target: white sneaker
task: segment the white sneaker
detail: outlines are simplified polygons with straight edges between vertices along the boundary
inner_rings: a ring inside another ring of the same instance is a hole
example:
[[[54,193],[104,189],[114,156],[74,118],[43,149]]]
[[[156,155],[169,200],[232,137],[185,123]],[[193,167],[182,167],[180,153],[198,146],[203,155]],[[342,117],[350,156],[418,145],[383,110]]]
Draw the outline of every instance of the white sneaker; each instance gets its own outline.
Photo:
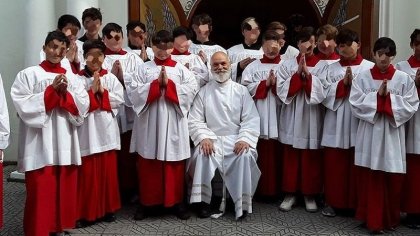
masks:
[[[317,212],[318,210],[316,202],[314,198],[312,197],[304,196],[305,205],[306,207],[306,211],[311,212]]]
[[[287,194],[279,207],[280,210],[282,211],[286,211],[286,212],[291,210],[293,205],[295,204],[296,200],[295,196],[289,194],[288,196]]]

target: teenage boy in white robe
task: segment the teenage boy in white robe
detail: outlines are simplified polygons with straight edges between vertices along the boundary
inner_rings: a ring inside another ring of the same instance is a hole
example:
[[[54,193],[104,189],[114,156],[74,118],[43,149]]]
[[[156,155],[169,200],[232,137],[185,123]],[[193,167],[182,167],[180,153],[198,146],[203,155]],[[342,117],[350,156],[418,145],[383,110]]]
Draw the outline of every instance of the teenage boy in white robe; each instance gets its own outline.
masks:
[[[320,60],[324,60],[329,64],[333,63],[339,60],[340,59],[340,55],[336,52],[336,48],[337,44],[335,40],[338,33],[338,32],[337,28],[329,24],[326,24],[317,29],[316,35],[317,43],[317,47],[318,53],[317,51],[316,55]]]
[[[376,40],[373,49],[373,55],[376,65],[371,69],[360,73],[358,77],[353,80],[349,99],[353,113],[359,120],[355,146],[355,164],[357,168],[357,201],[356,218],[364,222],[368,230],[374,233],[381,233],[385,230],[391,230],[398,226],[400,219],[400,203],[404,176],[406,172],[406,160],[405,123],[414,115],[418,108],[419,102],[415,84],[408,74],[395,69],[391,62],[396,54],[396,46],[393,40],[385,36]]]
[[[246,86],[253,98],[261,120],[260,135],[257,147],[258,155],[258,165],[262,173],[256,195],[264,200],[275,200],[280,192],[281,176],[281,154],[278,131],[279,120],[278,117],[281,106],[281,102],[277,94],[277,78],[279,69],[279,65],[283,62],[279,53],[281,48],[280,45],[281,35],[272,29],[264,33],[262,37],[262,46],[264,54],[262,59],[256,60],[247,66],[242,75],[242,84]]]
[[[295,58],[297,57],[299,53],[298,49],[290,45],[285,39],[287,29],[286,25],[282,23],[277,21],[273,21],[267,25],[267,31],[270,30],[274,30],[279,34],[281,38],[280,41],[280,46],[281,48],[280,53],[282,60],[286,60],[290,59]]]
[[[208,81],[209,74],[207,66],[203,63],[202,59],[198,55],[190,53],[189,51],[191,40],[190,42],[191,37],[190,33],[187,28],[182,26],[174,28],[173,32],[174,44],[174,49],[171,54],[171,58],[181,64],[187,67],[194,75],[197,81],[197,84],[201,87],[207,83]]]
[[[118,151],[118,162],[119,184],[123,201],[128,202],[136,196],[138,186],[137,179],[136,159],[134,155],[129,153],[132,130],[135,117],[136,116],[134,112],[125,90],[124,91],[124,105],[120,106],[118,111],[117,118],[120,130],[121,146],[121,150]],[[136,75],[138,71],[138,68],[143,62],[141,58],[133,52],[127,52],[122,47],[124,39],[122,27],[115,23],[107,23],[102,30],[102,38],[106,46],[105,53],[104,51],[105,57],[102,67],[116,76],[124,88],[125,82],[123,81],[131,81]]]
[[[116,150],[120,150],[120,140],[119,129],[116,115],[118,111],[118,107],[124,103],[123,92],[123,87],[115,76],[102,68],[102,64],[105,57],[104,53],[106,46],[101,40],[87,40],[83,45],[84,54],[86,65],[84,69],[79,72],[79,77],[89,95],[90,102],[89,111],[82,126],[78,127],[78,132],[80,143],[80,150],[82,157],[82,165],[79,171],[78,198],[78,212],[79,216],[78,227],[82,227],[87,226],[99,221],[111,222],[115,221],[115,217],[114,212],[118,210],[121,206],[118,182],[117,163],[117,154]]]
[[[187,172],[192,179],[192,185],[190,203],[201,203],[199,217],[210,217],[210,204],[212,193],[211,182],[217,169],[220,173],[224,184],[222,203],[219,210],[225,212],[226,196],[226,191],[228,191],[234,203],[235,215],[236,219],[245,217],[248,213],[252,213],[252,197],[256,189],[261,172],[258,167],[256,161],[257,157],[256,146],[260,132],[260,118],[247,88],[232,81],[230,63],[227,55],[222,52],[218,52],[213,55],[211,60],[212,72],[212,78],[208,84],[202,87],[195,99],[189,114],[189,127],[191,138],[196,146],[193,156],[189,161]]]
[[[59,31],[54,31],[47,34],[43,49],[47,58],[39,65],[26,68],[18,73],[11,89],[11,97],[19,117],[20,122],[18,148],[18,171],[25,173],[26,195],[24,218],[23,222],[25,235],[45,236],[51,233],[59,233],[68,228],[73,228],[77,219],[77,178],[81,157],[77,127],[81,125],[89,107],[89,99],[87,93],[79,79],[70,71],[63,68],[60,63],[65,56],[70,43],[65,34]]]
[[[173,49],[173,42],[172,33],[162,29],[154,35],[152,39],[154,55],[154,60],[146,62],[140,66],[138,73],[131,81],[125,81],[127,94],[132,104],[136,116],[134,121],[133,132],[131,139],[130,152],[137,152],[139,191],[139,197],[140,205],[135,215],[135,220],[141,220],[148,216],[152,206],[162,206],[166,208],[173,208],[175,215],[180,219],[184,220],[190,217],[185,207],[184,201],[185,179],[185,164],[191,153],[189,143],[188,123],[187,116],[194,98],[199,89],[194,75],[183,65],[171,59],[171,53]]]
[[[404,223],[408,227],[416,229],[420,229],[420,189],[418,185],[420,181],[420,138],[418,125],[420,121],[420,115],[418,110],[408,122],[406,126],[407,133],[406,140],[407,164],[407,171],[404,183],[401,211],[408,213]],[[415,29],[410,37],[410,46],[414,53],[407,59],[409,60],[402,61],[396,64],[396,68],[407,73],[415,82],[417,90],[417,94],[419,94],[420,90],[420,29]]]
[[[322,215],[333,217],[336,215],[335,209],[355,209],[356,200],[355,195],[356,178],[354,160],[354,148],[358,123],[358,119],[352,115],[349,100],[350,91],[353,78],[356,78],[360,73],[373,67],[374,63],[364,59],[358,52],[360,45],[359,36],[355,31],[344,29],[338,33],[336,39],[340,60],[329,65],[327,69],[327,73],[326,78],[330,86],[327,96],[323,103],[326,108],[321,145],[324,146],[324,194],[326,206],[322,211]]]
[[[283,143],[283,152],[282,189],[286,194],[284,199],[279,208],[283,211],[290,211],[296,202],[296,193],[301,192],[304,196],[306,210],[309,212],[316,212],[318,208],[314,197],[322,192],[322,152],[321,147],[322,129],[324,118],[324,108],[321,103],[325,99],[328,87],[325,77],[327,63],[324,61],[320,61],[313,51],[315,47],[315,33],[312,27],[305,27],[297,34],[298,44],[301,54],[295,59],[287,60],[281,64],[277,92],[283,103],[280,114],[279,129],[280,142]]]
[[[144,62],[148,61],[153,60],[154,57],[152,48],[147,46],[146,44],[148,36],[148,32],[146,31],[146,27],[142,22],[138,21],[131,21],[126,25],[128,44],[128,46],[124,49],[129,52],[133,52],[139,56]]]
[[[7,103],[4,91],[3,82],[0,74],[0,175],[1,173],[0,180],[0,230],[3,226],[3,167],[4,153],[4,149],[6,149],[9,144],[10,129],[8,109],[7,107]]]

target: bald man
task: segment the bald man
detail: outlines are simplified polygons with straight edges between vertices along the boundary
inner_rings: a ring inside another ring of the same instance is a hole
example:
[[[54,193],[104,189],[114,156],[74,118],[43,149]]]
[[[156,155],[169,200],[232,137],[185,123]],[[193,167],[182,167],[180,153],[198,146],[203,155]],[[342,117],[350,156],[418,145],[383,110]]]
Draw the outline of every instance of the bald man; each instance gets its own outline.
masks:
[[[255,191],[261,173],[256,163],[257,157],[256,146],[260,132],[260,117],[247,88],[231,80],[231,67],[227,55],[223,52],[217,52],[211,58],[211,67],[210,82],[200,89],[199,93],[195,98],[189,114],[189,129],[190,135],[196,147],[193,156],[189,161],[187,170],[192,180],[192,185],[190,203],[202,203],[198,216],[204,218],[210,216],[210,204],[212,193],[211,181],[215,175],[215,171],[219,170],[223,180],[223,197],[220,209],[223,213],[225,209],[226,188],[235,204],[235,219],[244,218],[248,213],[252,213],[252,197]]]

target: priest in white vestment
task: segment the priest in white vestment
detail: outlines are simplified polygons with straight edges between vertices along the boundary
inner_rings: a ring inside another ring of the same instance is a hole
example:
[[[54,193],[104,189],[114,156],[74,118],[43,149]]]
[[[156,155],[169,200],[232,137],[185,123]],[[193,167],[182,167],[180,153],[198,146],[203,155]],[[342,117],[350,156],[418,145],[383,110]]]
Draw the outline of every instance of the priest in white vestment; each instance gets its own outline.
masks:
[[[131,140],[130,151],[138,153],[138,173],[140,206],[135,215],[135,220],[142,220],[147,216],[152,206],[162,205],[167,208],[174,207],[176,217],[184,220],[190,218],[184,206],[185,168],[185,163],[191,154],[189,142],[188,123],[187,116],[195,96],[198,91],[198,86],[194,75],[183,65],[171,59],[171,53],[173,49],[173,42],[172,33],[162,30],[155,34],[152,39],[154,55],[154,60],[146,62],[140,66],[138,73],[131,81],[125,81],[127,94],[132,104],[136,116],[134,121],[133,132]]]
[[[283,61],[279,53],[280,51],[281,35],[273,30],[267,30],[262,37],[262,46],[264,54],[262,59],[256,60],[249,64],[245,69],[242,76],[242,84],[248,88],[249,92],[253,98],[261,120],[260,135],[257,147],[258,155],[258,165],[262,173],[256,195],[264,200],[275,200],[280,193],[281,175],[281,145],[278,139],[279,114],[281,107],[281,101],[277,94],[277,78],[280,65]]]
[[[398,226],[400,219],[400,208],[403,179],[406,172],[406,137],[405,123],[414,115],[418,108],[419,102],[415,84],[408,74],[395,69],[391,62],[396,54],[396,46],[393,40],[383,36],[374,43],[373,52],[375,66],[371,69],[363,72],[353,80],[349,99],[353,114],[360,119],[356,137],[355,150],[355,163],[358,177],[356,218],[364,222],[367,228],[374,233],[381,233],[385,230],[389,230]]]
[[[195,99],[189,114],[189,129],[191,137],[196,147],[188,165],[187,171],[192,180],[190,203],[202,203],[199,216],[206,217],[210,216],[209,205],[212,195],[211,181],[215,175],[216,169],[220,172],[224,185],[222,204],[219,209],[224,212],[226,201],[226,188],[234,203],[235,215],[237,219],[252,212],[252,199],[261,173],[256,162],[257,157],[256,146],[260,132],[260,118],[247,88],[230,80],[230,64],[227,55],[221,51],[214,54],[211,60],[212,72],[212,78],[208,84],[202,87]]]
[[[1,173],[0,180],[0,229],[2,228],[3,224],[3,167],[4,153],[4,149],[6,149],[9,144],[10,128],[9,119],[9,115],[8,111],[6,98],[5,96],[3,82],[0,74],[0,175]]]
[[[420,227],[420,188],[418,184],[420,183],[420,126],[419,128],[420,120],[420,111],[417,111],[414,115],[408,122],[406,125],[407,134],[406,139],[407,165],[403,191],[401,208],[402,212],[406,212],[407,216],[405,221],[405,225],[410,228],[419,229]],[[409,60],[402,61],[396,64],[396,69],[406,72],[415,82],[418,95],[420,91],[420,29],[415,29],[410,36],[410,46],[414,53],[407,59]]]
[[[77,216],[77,181],[78,167],[81,163],[81,157],[77,127],[81,125],[89,107],[89,97],[80,80],[71,72],[61,67],[60,62],[64,57],[70,44],[68,39],[64,33],[55,30],[47,35],[43,49],[46,55],[46,60],[39,65],[26,68],[18,73],[11,89],[11,96],[20,120],[18,148],[18,170],[25,173],[26,199],[23,224],[25,235],[43,236],[52,233],[60,233],[65,229],[74,228]]]

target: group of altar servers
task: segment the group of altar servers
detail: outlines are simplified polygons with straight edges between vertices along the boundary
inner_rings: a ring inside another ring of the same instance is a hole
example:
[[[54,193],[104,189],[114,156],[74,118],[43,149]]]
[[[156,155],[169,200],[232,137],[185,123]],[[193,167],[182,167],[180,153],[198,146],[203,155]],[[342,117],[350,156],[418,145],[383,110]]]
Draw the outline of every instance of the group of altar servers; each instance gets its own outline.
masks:
[[[18,170],[24,173],[27,195],[23,222],[25,235],[63,235],[66,229],[88,226],[100,221],[113,222],[122,200],[139,199],[134,219],[142,220],[155,212],[157,206],[169,209],[183,221],[191,216],[185,203],[196,203],[197,216],[217,218],[225,214],[228,205],[233,205],[235,217],[240,220],[252,212],[253,195],[264,202],[282,199],[279,210],[291,211],[301,195],[307,212],[317,212],[320,194],[326,202],[321,214],[332,217],[344,210],[350,210],[373,233],[382,233],[400,225],[400,212],[407,212],[406,226],[420,229],[420,191],[417,184],[420,180],[420,140],[417,109],[419,105],[418,90],[420,86],[420,29],[414,30],[409,40],[414,55],[394,66],[391,62],[396,54],[396,45],[392,39],[384,37],[377,39],[372,50],[373,63],[359,55],[360,41],[356,32],[325,24],[315,31],[312,27],[304,27],[294,34],[298,44],[293,46],[285,40],[287,27],[279,22],[271,22],[261,36],[261,27],[254,17],[245,18],[240,26],[244,41],[226,50],[209,39],[213,20],[206,14],[196,15],[192,21],[193,38],[186,27],[177,27],[171,32],[162,29],[152,36],[148,36],[145,25],[136,21],[126,24],[128,47],[123,49],[124,31],[116,22],[102,26],[102,15],[98,8],[88,8],[82,14],[82,25],[73,15],[64,15],[59,18],[56,30],[49,32],[42,47],[40,64],[26,68],[18,73],[11,88],[11,97],[19,117]],[[9,141],[9,120],[2,82],[0,77],[0,158]],[[221,183],[221,197],[215,210],[209,205],[214,198],[216,175]],[[83,25],[86,32],[79,40],[76,36]],[[151,37],[152,45],[146,46],[147,37]]]

